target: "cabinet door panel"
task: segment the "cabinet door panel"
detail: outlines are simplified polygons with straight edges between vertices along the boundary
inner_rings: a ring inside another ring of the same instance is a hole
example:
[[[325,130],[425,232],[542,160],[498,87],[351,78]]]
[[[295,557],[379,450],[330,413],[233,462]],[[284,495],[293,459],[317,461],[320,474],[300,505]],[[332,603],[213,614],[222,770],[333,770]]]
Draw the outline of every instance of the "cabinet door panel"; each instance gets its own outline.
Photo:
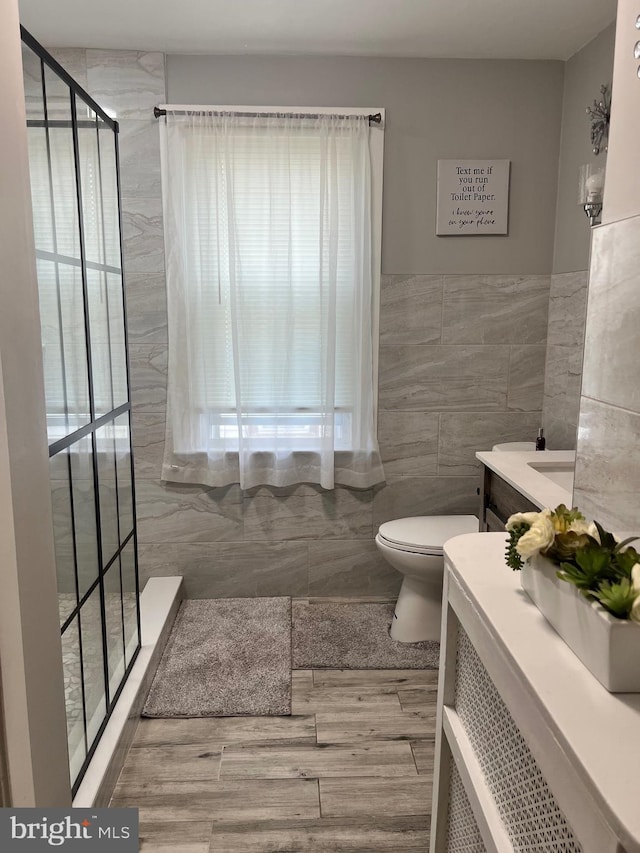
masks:
[[[503,531],[506,520],[513,514],[519,512],[539,512],[540,508],[534,504],[504,480],[486,467],[483,480],[484,485],[483,492],[483,510],[481,520],[481,530],[488,532]]]

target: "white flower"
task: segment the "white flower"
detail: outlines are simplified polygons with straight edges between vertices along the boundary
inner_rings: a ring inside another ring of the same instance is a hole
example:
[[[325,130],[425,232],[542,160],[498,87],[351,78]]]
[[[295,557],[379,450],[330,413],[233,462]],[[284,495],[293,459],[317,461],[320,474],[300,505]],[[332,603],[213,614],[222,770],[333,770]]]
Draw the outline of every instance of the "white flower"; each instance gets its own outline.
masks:
[[[586,534],[592,537],[597,541],[600,542],[598,531],[595,523],[584,520],[574,520],[567,529],[580,535]]]
[[[635,600],[628,618],[637,622],[640,622],[640,563],[637,563],[633,568],[631,573],[632,587],[636,594]]]
[[[518,541],[516,545],[516,550],[521,557],[525,560],[549,547],[553,543],[555,536],[555,532],[553,524],[550,518],[550,510],[544,510],[537,518],[529,529]]]
[[[533,525],[540,515],[538,512],[525,512],[523,513],[517,513],[510,516],[506,523],[505,527],[507,531],[511,531],[515,526],[524,523],[531,525]]]

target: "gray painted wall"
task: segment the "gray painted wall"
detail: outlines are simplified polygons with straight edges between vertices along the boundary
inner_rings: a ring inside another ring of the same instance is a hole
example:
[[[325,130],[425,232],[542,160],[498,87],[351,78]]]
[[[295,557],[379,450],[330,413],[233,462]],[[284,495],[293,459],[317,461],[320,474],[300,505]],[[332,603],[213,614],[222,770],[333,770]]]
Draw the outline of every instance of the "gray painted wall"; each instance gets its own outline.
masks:
[[[594,156],[590,140],[590,121],[585,109],[596,99],[600,97],[600,86],[605,83],[610,85],[612,79],[615,24],[612,24],[570,59],[565,66],[564,91],[558,179],[558,191],[553,273],[571,272],[588,269],[591,230],[586,216],[578,204],[578,179],[580,165],[590,163],[606,166],[606,151]]]
[[[639,33],[636,25],[638,14],[637,4],[627,0],[618,0],[618,12],[615,42],[614,97],[612,101],[609,158],[602,219],[603,224],[619,221],[627,217],[637,216],[639,212],[640,178],[637,156],[640,133],[640,111],[638,107],[638,61],[635,57]]]
[[[563,63],[547,61],[485,61],[320,57],[166,56],[168,102],[182,104],[361,106],[386,107],[383,228],[383,273],[496,273],[519,274],[550,273],[552,261],[562,95]],[[512,163],[509,236],[435,237],[436,160],[456,157],[510,159]]]

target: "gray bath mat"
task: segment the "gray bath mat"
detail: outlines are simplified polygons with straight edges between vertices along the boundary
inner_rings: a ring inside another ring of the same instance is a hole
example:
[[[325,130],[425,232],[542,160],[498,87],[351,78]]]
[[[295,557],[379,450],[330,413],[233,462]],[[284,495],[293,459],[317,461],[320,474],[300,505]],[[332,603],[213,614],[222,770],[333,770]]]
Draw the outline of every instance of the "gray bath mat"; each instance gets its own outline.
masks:
[[[391,639],[389,632],[395,605],[367,603],[342,604],[332,603],[309,605],[303,602],[293,602],[293,669],[329,668],[352,669],[437,669],[439,659],[439,643],[432,641],[413,644],[400,643]]]
[[[275,598],[187,600],[182,603],[143,709],[143,717],[262,716],[291,714],[291,598]]]

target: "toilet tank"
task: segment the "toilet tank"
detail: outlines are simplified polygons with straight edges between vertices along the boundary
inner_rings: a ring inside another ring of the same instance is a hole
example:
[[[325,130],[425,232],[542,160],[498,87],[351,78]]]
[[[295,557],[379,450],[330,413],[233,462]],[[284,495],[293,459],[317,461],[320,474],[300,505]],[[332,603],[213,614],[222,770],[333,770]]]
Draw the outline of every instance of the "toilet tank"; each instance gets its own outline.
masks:
[[[492,451],[497,452],[522,452],[535,451],[536,447],[535,442],[506,442],[504,443],[498,443],[492,447]]]

